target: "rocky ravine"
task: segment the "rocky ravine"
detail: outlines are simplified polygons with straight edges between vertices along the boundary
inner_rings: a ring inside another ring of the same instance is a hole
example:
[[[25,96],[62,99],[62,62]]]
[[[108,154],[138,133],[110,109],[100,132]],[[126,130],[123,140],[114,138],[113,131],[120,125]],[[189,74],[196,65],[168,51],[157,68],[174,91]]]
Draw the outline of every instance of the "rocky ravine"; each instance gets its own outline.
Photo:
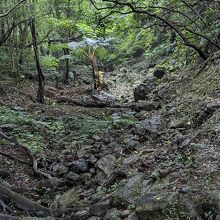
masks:
[[[58,178],[62,179],[62,186],[66,192],[58,195],[55,191],[56,198],[51,203],[50,208],[54,217],[50,217],[46,219],[107,220],[148,220],[183,219],[200,219],[215,220],[220,219],[220,134],[219,124],[220,112],[219,88],[216,82],[219,75],[219,59],[214,61],[199,73],[192,70],[186,74],[170,78],[166,76],[158,82],[157,78],[152,78],[135,90],[136,108],[132,109],[114,110],[111,117],[113,127],[108,131],[93,135],[77,148],[74,152],[64,149],[61,155],[73,155],[67,159],[63,159],[51,165],[51,170]],[[209,87],[205,85],[207,77],[209,77]],[[39,219],[30,217],[25,219]],[[210,80],[210,68],[212,79]],[[213,82],[210,90],[210,82]],[[152,84],[152,80],[156,82]]]
[[[127,111],[114,114],[113,120],[121,117],[121,115],[133,116],[136,120],[129,124],[116,124],[113,129],[100,135],[94,135],[77,152],[77,159],[69,164],[60,165],[59,170],[68,167],[70,171],[67,175],[70,182],[76,186],[56,199],[56,205],[62,210],[71,212],[69,219],[88,219],[93,220],[98,219],[111,220],[118,219],[137,220],[192,219],[220,219],[220,158],[219,137],[220,101],[216,96],[216,89],[213,85],[213,93],[209,92],[208,96],[196,96],[192,87],[186,85],[196,76],[191,73],[183,78],[177,78],[168,84],[162,83],[149,92],[140,95],[136,94],[136,99],[146,99],[137,102],[136,111]],[[216,73],[219,74],[219,63],[214,63]],[[148,88],[146,83],[144,89],[140,89],[139,93]],[[209,74],[206,69],[202,76]]]

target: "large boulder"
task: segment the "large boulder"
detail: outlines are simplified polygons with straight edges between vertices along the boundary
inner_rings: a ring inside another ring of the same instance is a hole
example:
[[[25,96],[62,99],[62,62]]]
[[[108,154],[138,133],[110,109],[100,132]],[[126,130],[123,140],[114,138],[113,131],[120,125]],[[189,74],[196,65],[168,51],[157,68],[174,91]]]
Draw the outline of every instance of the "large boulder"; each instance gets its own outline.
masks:
[[[121,181],[120,181],[115,190],[113,193],[114,202],[116,206],[121,206],[123,203],[126,207],[126,205],[133,204],[139,196],[140,196],[142,183],[144,179],[144,174],[140,173],[138,174],[137,174]]]
[[[164,77],[165,73],[165,68],[158,68],[154,71],[153,75],[157,78],[160,79]]]
[[[101,217],[102,216],[104,216],[111,207],[110,206],[110,201],[109,199],[105,199],[105,200],[100,201],[92,205],[89,210],[90,214]]]
[[[158,136],[158,134],[162,131],[163,127],[164,124],[161,116],[159,115],[154,115],[149,118],[144,120],[143,120],[136,124],[136,131],[138,135],[140,135],[144,136],[149,135],[153,138]]]
[[[74,188],[73,188],[61,195],[56,198],[54,203],[52,205],[52,209],[54,205],[56,208],[57,206],[58,210],[59,210],[64,212],[70,209],[76,212],[77,211],[79,211],[84,205],[80,200],[80,195],[82,192],[82,190]]]
[[[138,100],[145,100],[147,95],[152,91],[147,87],[149,86],[142,84],[139,85],[139,86],[134,89],[134,99],[137,103]]]
[[[162,220],[166,219],[167,215],[167,214],[171,208],[175,208],[174,206],[178,200],[178,193],[161,191],[162,192],[151,192],[141,197],[139,197],[136,203],[136,213],[138,217],[139,220]]]
[[[101,170],[107,175],[109,175],[113,172],[115,167],[116,159],[113,155],[109,154],[103,157],[98,161],[97,160],[96,166]]]
[[[147,99],[147,95],[151,93],[156,87],[156,78],[154,77],[148,77],[145,81],[145,83],[143,84],[141,84],[135,88],[133,92],[134,98],[134,99],[137,103],[138,100],[145,100]]]
[[[84,158],[80,158],[80,159],[73,161],[72,164],[71,168],[74,172],[79,173],[84,172],[88,170],[88,165],[85,159]]]

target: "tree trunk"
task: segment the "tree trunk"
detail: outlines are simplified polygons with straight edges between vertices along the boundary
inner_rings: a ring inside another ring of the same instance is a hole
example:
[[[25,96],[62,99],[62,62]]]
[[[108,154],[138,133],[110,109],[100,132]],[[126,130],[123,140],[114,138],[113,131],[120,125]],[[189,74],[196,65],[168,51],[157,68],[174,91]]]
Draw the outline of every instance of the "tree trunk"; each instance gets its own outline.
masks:
[[[66,56],[65,59],[65,65],[64,80],[64,84],[68,85],[69,83],[69,57],[70,51],[69,53],[69,48],[64,48],[64,55]]]
[[[65,65],[64,80],[64,84],[68,85],[69,83],[70,76],[69,75],[69,71],[70,67],[69,69],[70,59],[69,61],[70,52],[69,48],[64,48],[64,55],[66,56],[65,59]],[[68,0],[67,4],[66,13],[66,18],[69,19],[70,19],[71,15],[71,2],[72,1]],[[66,37],[66,41],[68,42],[70,37],[71,31],[69,30],[68,29]]]
[[[38,71],[38,91],[37,98],[39,102],[40,103],[44,104],[45,103],[44,96],[45,79],[43,73],[42,68],[40,62],[39,53],[37,44],[36,31],[35,20],[36,19],[32,18],[30,24],[32,36],[33,47],[35,55],[37,71]]]
[[[91,64],[92,66],[93,76],[94,90],[97,90],[97,75],[96,74],[98,70],[97,66],[94,60],[93,62],[92,60]]]

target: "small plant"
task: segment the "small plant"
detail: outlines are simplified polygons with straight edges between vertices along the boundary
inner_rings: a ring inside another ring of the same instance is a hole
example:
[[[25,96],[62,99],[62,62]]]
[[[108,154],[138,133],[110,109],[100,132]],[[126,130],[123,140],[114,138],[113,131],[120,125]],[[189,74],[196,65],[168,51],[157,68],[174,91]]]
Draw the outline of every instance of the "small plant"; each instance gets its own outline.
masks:
[[[205,219],[210,220],[214,220],[215,219],[214,215],[212,211],[209,211],[204,214],[205,215]]]
[[[44,56],[41,58],[41,62],[44,67],[50,69],[55,69],[57,68],[59,64],[59,60],[56,58],[52,56]]]

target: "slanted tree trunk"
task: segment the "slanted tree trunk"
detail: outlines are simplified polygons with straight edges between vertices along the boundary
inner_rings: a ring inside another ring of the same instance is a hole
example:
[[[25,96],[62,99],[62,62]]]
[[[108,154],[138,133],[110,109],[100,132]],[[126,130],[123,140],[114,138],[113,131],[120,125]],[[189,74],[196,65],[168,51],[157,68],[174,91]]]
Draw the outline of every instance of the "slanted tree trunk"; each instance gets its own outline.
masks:
[[[93,80],[94,86],[94,90],[97,90],[97,75],[96,74],[98,71],[97,65],[95,61],[94,60],[92,61],[91,62],[93,74]]]
[[[33,47],[35,55],[36,65],[38,73],[38,89],[37,98],[39,102],[40,103],[44,104],[45,103],[44,96],[45,78],[43,74],[42,68],[40,62],[39,53],[37,43],[36,31],[35,20],[33,17],[30,22],[30,25],[32,36]]]

